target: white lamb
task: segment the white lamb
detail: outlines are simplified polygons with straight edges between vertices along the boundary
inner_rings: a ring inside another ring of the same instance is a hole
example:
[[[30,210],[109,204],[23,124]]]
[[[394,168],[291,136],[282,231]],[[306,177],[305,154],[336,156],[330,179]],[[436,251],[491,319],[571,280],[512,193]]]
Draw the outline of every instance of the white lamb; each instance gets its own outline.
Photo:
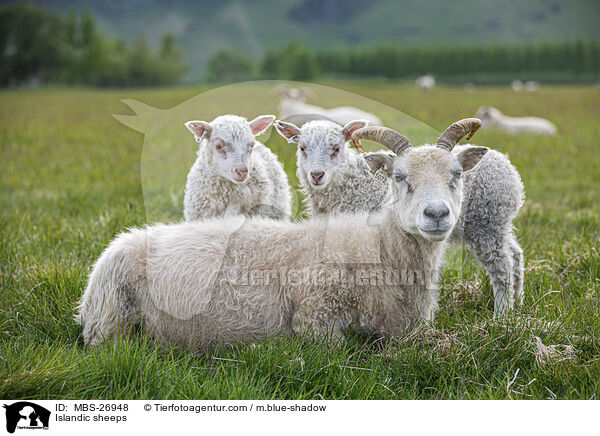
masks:
[[[558,132],[556,126],[551,122],[545,119],[537,117],[510,117],[505,115],[496,108],[489,106],[483,106],[478,109],[476,117],[482,120],[482,128],[500,130],[513,135],[518,135],[526,133],[540,135],[554,135]]]
[[[355,119],[365,119],[369,121],[371,125],[382,125],[381,121],[376,115],[351,106],[345,106],[327,109],[306,103],[307,98],[314,95],[308,88],[296,89],[297,88],[278,87],[275,92],[280,94],[281,98],[279,106],[279,118],[286,119],[295,115],[320,115],[330,119],[343,125],[348,122]]]
[[[240,214],[248,216],[259,215],[275,219],[289,218],[291,214],[290,188],[287,177],[277,156],[255,138],[272,124],[275,117],[271,115],[263,115],[249,122],[244,118],[233,115],[224,115],[216,118],[210,123],[203,121],[189,121],[184,124],[194,135],[200,144],[196,160],[188,175],[184,199],[184,217],[188,221],[211,217]]]
[[[470,145],[454,147],[453,153],[458,154],[470,150],[486,150],[486,154],[475,169],[464,175],[463,208],[450,240],[457,244],[465,244],[484,267],[491,279],[494,291],[496,313],[500,313],[522,301],[523,267],[522,250],[513,233],[513,222],[523,202],[523,186],[519,175],[506,156],[494,150]],[[313,215],[332,214],[379,210],[384,207],[391,188],[391,183],[383,183],[373,174],[382,164],[390,152],[369,153],[362,155],[349,146],[348,141],[354,131],[365,126],[367,121],[357,120],[349,123],[342,127],[328,121],[309,121],[300,128],[292,124],[277,120],[275,124],[276,130],[290,141],[298,144],[297,157],[297,175],[302,187],[308,212]]]
[[[140,229],[133,229],[116,237],[96,262],[78,308],[77,321],[82,324],[85,344],[95,345],[138,324],[161,343],[174,343],[199,349],[242,341],[253,342],[278,334],[306,333],[321,338],[331,335],[338,340],[348,328],[370,333],[399,336],[420,319],[432,320],[437,306],[438,292],[436,284],[445,244],[460,213],[462,184],[459,174],[477,165],[483,150],[469,149],[455,156],[450,150],[461,134],[440,138],[437,144],[413,148],[407,138],[390,129],[369,127],[353,133],[356,138],[370,138],[392,148],[398,156],[393,159],[387,155],[385,176],[392,179],[391,195],[396,199],[376,214],[363,213],[317,218],[299,223],[277,221],[261,218],[230,217],[170,225],[160,224]],[[478,121],[464,120],[456,124],[462,135],[479,127]],[[373,259],[370,263],[356,264],[367,259]]]

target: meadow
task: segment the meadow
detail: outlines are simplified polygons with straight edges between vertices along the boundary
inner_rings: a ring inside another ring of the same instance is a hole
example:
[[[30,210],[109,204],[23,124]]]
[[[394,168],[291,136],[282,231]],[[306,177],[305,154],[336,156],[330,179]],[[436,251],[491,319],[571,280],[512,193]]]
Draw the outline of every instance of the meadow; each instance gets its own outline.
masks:
[[[442,281],[440,308],[433,325],[424,331],[392,340],[377,348],[354,338],[339,348],[279,337],[257,345],[239,345],[204,355],[176,348],[160,349],[141,336],[109,342],[91,350],[84,347],[79,327],[72,318],[92,264],[115,234],[153,219],[144,200],[143,135],[120,124],[111,114],[131,114],[120,99],[135,99],[157,108],[172,108],[206,90],[198,87],[146,90],[97,90],[76,89],[8,90],[0,92],[0,398],[43,399],[476,399],[591,399],[600,397],[600,93],[592,87],[544,87],[538,92],[514,93],[507,87],[476,88],[473,92],[443,87],[425,93],[408,85],[390,82],[329,82],[333,86],[379,102],[420,120],[439,132],[455,120],[473,115],[481,104],[493,105],[512,115],[538,115],[554,121],[560,133],[555,137],[512,136],[481,130],[470,142],[490,146],[509,154],[524,181],[528,198],[516,222],[518,238],[525,250],[525,301],[521,309],[494,320],[492,291],[487,277],[465,250],[450,250]],[[292,186],[297,187],[294,150],[273,134],[267,144],[282,158]],[[173,220],[177,220],[182,192],[172,193]],[[189,146],[185,155],[193,157],[195,144],[181,128]],[[263,113],[275,112],[275,106],[265,105]],[[210,109],[219,112],[220,102]]]

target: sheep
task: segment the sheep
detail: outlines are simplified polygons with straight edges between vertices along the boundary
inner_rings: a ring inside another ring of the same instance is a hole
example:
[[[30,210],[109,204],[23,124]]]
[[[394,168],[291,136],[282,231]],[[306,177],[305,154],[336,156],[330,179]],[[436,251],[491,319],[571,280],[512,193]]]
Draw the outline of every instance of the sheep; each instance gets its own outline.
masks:
[[[426,90],[430,90],[434,88],[435,86],[435,79],[432,75],[428,74],[425,74],[427,75],[419,76],[416,80],[416,85],[419,89]]]
[[[83,326],[84,343],[91,346],[139,327],[147,332],[160,344],[173,344],[205,350],[218,345],[259,341],[274,335],[299,335],[320,340],[342,341],[348,329],[376,335],[399,336],[421,320],[433,321],[438,299],[437,280],[447,238],[451,233],[461,208],[461,172],[473,168],[487,149],[470,148],[457,155],[450,152],[457,140],[479,128],[479,120],[469,119],[457,122],[432,145],[413,147],[405,136],[384,127],[366,127],[354,132],[352,137],[373,139],[392,149],[397,157],[386,157],[384,176],[391,179],[393,201],[377,212],[321,217],[299,222],[287,222],[258,217],[231,216],[174,224],[159,224],[130,230],[117,236],[108,246],[94,265],[77,310],[76,321]]]
[[[476,117],[482,120],[482,128],[487,129],[494,129],[503,131],[509,134],[516,135],[527,133],[539,135],[554,135],[558,132],[556,126],[551,122],[545,119],[537,117],[510,117],[505,115],[496,108],[489,106],[483,106],[478,109]]]
[[[475,169],[463,175],[463,208],[449,242],[466,245],[486,270],[493,284],[495,313],[501,314],[515,303],[520,304],[523,298],[523,263],[522,250],[514,235],[512,223],[524,201],[524,190],[519,174],[504,154],[486,148],[487,154]],[[348,140],[354,130],[364,127],[366,120],[356,120],[342,127],[328,121],[312,121],[299,128],[292,124],[277,120],[274,125],[279,134],[297,144],[297,175],[304,193],[306,208],[310,215],[349,213],[378,210],[384,207],[392,183],[381,183],[373,173],[382,160],[382,153],[389,156],[389,152],[368,153],[361,155],[349,146]],[[459,154],[471,149],[480,149],[472,145],[460,145],[453,148],[453,153]]]
[[[379,209],[387,195],[387,184],[383,184],[372,177],[371,168],[357,151],[349,147],[348,142],[355,131],[368,125],[368,120],[354,120],[343,126],[328,120],[316,120],[307,122],[300,128],[294,124],[278,120],[274,124],[276,131],[290,142],[298,144],[297,155],[297,174],[304,197],[305,207],[310,216],[335,212],[344,212],[348,213],[375,210]]]
[[[531,92],[539,90],[540,85],[539,82],[530,80],[524,83],[524,87],[525,91]]]
[[[382,125],[381,120],[375,115],[357,108],[350,106],[345,106],[328,109],[306,103],[307,98],[313,97],[314,93],[308,88],[301,88],[301,89],[282,87],[275,88],[274,92],[281,95],[281,99],[279,105],[279,118],[284,119],[294,115],[320,115],[328,118],[343,125],[348,122],[358,118],[363,119],[367,119],[371,125]]]
[[[514,92],[520,92],[522,91],[524,87],[524,84],[521,80],[517,79],[516,79],[511,82],[511,87]]]
[[[249,122],[244,118],[233,115],[224,115],[216,118],[210,123],[203,121],[189,121],[184,124],[193,134],[200,144],[196,160],[188,174],[184,198],[184,216],[187,221],[210,217],[239,214],[250,216],[258,214],[275,219],[283,219],[291,217],[291,200],[289,183],[282,165],[274,154],[265,146],[254,138],[270,126],[275,118],[273,115],[262,115]]]

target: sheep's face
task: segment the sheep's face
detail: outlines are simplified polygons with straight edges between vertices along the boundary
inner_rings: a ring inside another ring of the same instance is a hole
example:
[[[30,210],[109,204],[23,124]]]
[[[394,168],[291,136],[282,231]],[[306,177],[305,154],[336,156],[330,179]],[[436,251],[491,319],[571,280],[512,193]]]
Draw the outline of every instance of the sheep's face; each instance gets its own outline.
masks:
[[[487,149],[483,147],[470,147],[457,155],[436,146],[426,145],[425,146],[409,148],[398,157],[384,152],[371,154],[367,160],[372,169],[383,169],[392,181],[393,203],[389,206],[400,228],[412,234],[419,235],[430,241],[443,241],[449,236],[460,214],[462,191],[461,173],[475,167]]]
[[[298,144],[297,157],[298,174],[303,185],[318,190],[325,188],[338,175],[338,171],[345,163],[348,158],[348,147],[347,142],[354,131],[367,125],[367,121],[361,120],[351,121],[343,127],[331,121],[321,120],[307,122],[300,128],[292,124],[279,121],[275,124],[277,131],[290,142]]]
[[[255,137],[271,125],[275,117],[271,115],[263,115],[249,122],[244,118],[232,115],[224,115],[217,118],[210,123],[202,121],[188,121],[185,126],[198,138],[202,138],[206,140],[204,145],[208,150],[212,165],[216,174],[236,184],[242,184],[247,181],[252,170],[252,151],[256,141]]]

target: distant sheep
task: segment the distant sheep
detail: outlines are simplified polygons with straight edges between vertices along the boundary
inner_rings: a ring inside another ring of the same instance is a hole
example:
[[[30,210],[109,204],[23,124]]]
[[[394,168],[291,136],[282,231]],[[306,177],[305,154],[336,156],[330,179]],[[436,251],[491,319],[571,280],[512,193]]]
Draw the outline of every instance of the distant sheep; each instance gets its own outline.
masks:
[[[435,86],[435,79],[432,75],[426,74],[428,75],[419,76],[416,80],[416,85],[419,89],[426,90],[430,90],[434,88]]]
[[[350,106],[345,106],[327,109],[306,103],[307,98],[314,98],[315,94],[309,88],[301,88],[301,89],[282,87],[280,86],[273,91],[281,96],[279,107],[279,119],[285,119],[295,115],[321,115],[343,125],[352,120],[360,118],[368,120],[371,125],[382,125],[381,120],[375,115],[357,108]]]
[[[514,92],[520,92],[523,90],[524,86],[523,82],[521,80],[517,79],[516,79],[511,82],[511,87]]]
[[[452,151],[456,155],[471,150],[485,150],[486,154],[477,167],[463,176],[463,208],[450,240],[456,244],[465,244],[485,268],[491,279],[494,291],[496,312],[500,313],[522,301],[523,265],[522,250],[513,233],[513,222],[523,202],[523,186],[519,175],[506,156],[494,150],[470,145],[458,145]],[[391,183],[383,183],[376,178],[371,170],[380,167],[385,155],[394,158],[389,151],[361,155],[349,146],[348,141],[354,131],[367,125],[364,120],[356,120],[343,127],[328,121],[312,121],[299,128],[295,125],[277,120],[274,127],[280,134],[298,144],[297,157],[297,174],[304,193],[307,211],[312,215],[335,214],[379,210],[383,207],[390,194]]]
[[[275,219],[285,219],[290,217],[291,213],[290,189],[287,177],[277,156],[255,138],[272,124],[275,117],[271,115],[263,115],[249,122],[244,118],[233,115],[224,115],[216,118],[210,123],[203,121],[189,121],[184,123],[200,144],[196,160],[188,175],[184,199],[184,217],[188,221],[204,218],[240,214],[248,216],[259,215]]]
[[[372,139],[392,148],[397,157],[386,156],[384,177],[392,180],[391,195],[395,199],[378,212],[316,218],[298,223],[275,221],[262,218],[229,217],[169,225],[159,224],[122,233],[112,241],[95,264],[80,302],[76,319],[82,326],[85,344],[95,345],[139,325],[160,343],[206,349],[214,345],[258,341],[277,334],[306,334],[311,338],[341,340],[348,329],[375,335],[400,336],[421,320],[432,320],[437,307],[438,294],[437,281],[445,247],[444,241],[450,234],[460,213],[462,183],[457,174],[475,167],[482,156],[483,149],[466,150],[456,155],[449,152],[460,137],[478,128],[480,122],[469,119],[455,123],[451,132],[432,145],[413,148],[407,138],[391,129],[367,127],[354,132],[353,137]],[[356,262],[372,259],[361,271]]]
[[[539,82],[530,80],[531,81],[526,81],[524,84],[525,91],[526,91],[530,92],[539,90],[540,85]]]
[[[505,115],[499,110],[490,106],[483,106],[478,109],[476,117],[482,120],[482,128],[500,130],[513,135],[518,135],[526,133],[540,135],[554,135],[558,132],[556,126],[551,122],[542,118],[529,116],[527,117],[510,117]]]

